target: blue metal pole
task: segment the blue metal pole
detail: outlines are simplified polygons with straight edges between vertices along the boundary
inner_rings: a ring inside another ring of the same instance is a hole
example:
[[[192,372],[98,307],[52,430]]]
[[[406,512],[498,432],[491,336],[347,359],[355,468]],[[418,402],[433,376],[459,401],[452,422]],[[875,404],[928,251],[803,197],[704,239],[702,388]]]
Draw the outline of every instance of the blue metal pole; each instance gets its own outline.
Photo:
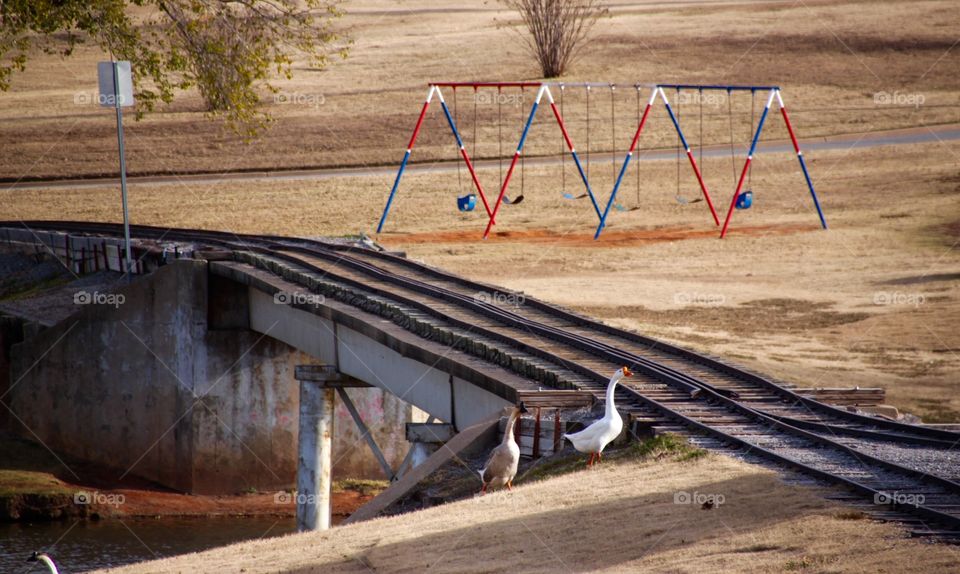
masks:
[[[665,98],[664,99],[665,106],[671,120],[674,125],[681,140],[682,145],[685,151],[688,147],[687,142],[677,119],[673,112],[672,108]]]
[[[440,101],[442,108],[447,120],[450,127],[457,141],[458,148],[463,148],[463,143],[447,105],[446,106],[445,100],[441,99]]]
[[[597,201],[594,195],[581,163],[578,154],[574,151],[570,151],[579,173],[587,191],[588,195],[599,218],[602,218],[601,212]]]
[[[412,149],[407,149],[399,169],[393,185],[385,208],[377,228],[377,234],[381,232],[386,220],[399,185],[401,178],[411,154]]]
[[[595,233],[594,240],[598,239],[605,225],[605,221],[614,202],[623,178],[626,172],[633,153],[629,152],[625,159],[617,178],[615,185],[601,217],[598,227]]]
[[[801,152],[798,156],[799,161],[818,214],[823,229],[827,229],[828,227],[822,210],[811,179],[802,153]]]

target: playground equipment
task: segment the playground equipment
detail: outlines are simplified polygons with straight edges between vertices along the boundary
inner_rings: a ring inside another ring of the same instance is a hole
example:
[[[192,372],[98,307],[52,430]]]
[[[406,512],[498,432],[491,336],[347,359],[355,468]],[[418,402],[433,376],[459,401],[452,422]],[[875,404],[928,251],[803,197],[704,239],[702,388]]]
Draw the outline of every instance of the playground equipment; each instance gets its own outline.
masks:
[[[501,204],[516,205],[524,199],[524,146],[541,102],[545,96],[561,133],[561,194],[566,199],[589,198],[599,222],[593,238],[599,238],[613,209],[623,212],[639,209],[641,181],[639,167],[636,174],[637,204],[629,210],[617,202],[617,197],[653,106],[660,98],[677,134],[677,169],[678,173],[676,198],[680,205],[705,201],[716,226],[721,224],[701,170],[703,155],[703,121],[702,96],[705,91],[721,90],[727,92],[730,121],[730,150],[735,189],[721,229],[720,238],[726,237],[734,209],[749,209],[755,200],[752,185],[752,163],[772,102],[776,98],[822,226],[826,230],[827,224],[778,86],[687,85],[683,84],[636,84],[637,124],[630,146],[618,172],[614,154],[611,163],[615,182],[603,210],[590,183],[590,93],[593,88],[610,89],[610,115],[612,126],[616,119],[615,85],[606,83],[486,82],[429,83],[428,92],[396,176],[377,228],[377,234],[382,231],[431,102],[436,96],[458,147],[457,168],[460,193],[457,199],[458,210],[470,211],[476,208],[478,196],[489,219],[482,238],[487,239],[495,223]],[[489,201],[458,128],[457,88],[474,90],[473,156],[477,154],[477,90],[482,89],[497,89],[499,192],[494,202]],[[564,121],[564,91],[573,87],[584,88],[586,92],[586,162],[581,161]],[[735,154],[731,100],[734,93],[748,91],[751,95],[751,144],[738,179]],[[519,89],[521,93],[520,119],[523,123],[518,142],[505,174],[503,170],[503,129],[501,97],[503,89]],[[680,120],[681,104],[680,95],[682,90],[696,90],[700,96],[698,162],[684,133]],[[681,147],[695,175],[703,197],[689,200],[680,193],[680,163]],[[567,192],[564,163],[568,152],[573,160],[585,192],[578,196]],[[521,167],[520,195],[512,200],[506,194],[518,162]],[[766,103],[754,131],[754,115],[756,94],[768,92]],[[465,165],[471,177],[474,191],[462,193],[461,165]],[[529,112],[525,111],[525,92],[528,88],[536,90]],[[443,96],[443,89],[452,90],[454,110],[452,115]],[[664,90],[674,90],[678,97],[676,112]],[[651,91],[646,105],[641,114],[641,93],[644,88]],[[616,153],[616,138],[611,128],[611,155]],[[551,88],[559,88],[560,106],[555,101]]]
[[[646,108],[635,132],[634,137],[595,234],[595,238],[599,237],[606,223],[611,207],[614,203],[625,173],[636,148],[650,110],[658,98],[662,100],[696,176],[702,192],[716,223],[720,225],[701,172],[681,127],[678,117],[674,112],[665,93],[665,89],[675,89],[679,95],[680,90],[695,90],[699,92],[720,90],[728,92],[728,103],[734,92],[749,91],[753,96],[758,92],[769,92],[766,103],[756,128],[752,135],[751,144],[721,229],[720,237],[724,238],[729,228],[734,208],[747,209],[753,204],[753,190],[743,191],[743,185],[751,171],[754,155],[773,100],[776,98],[815,207],[823,229],[828,228],[804,158],[788,115],[778,86],[747,86],[658,84],[653,89]],[[731,158],[734,156],[731,131]],[[702,153],[702,131],[700,147]]]

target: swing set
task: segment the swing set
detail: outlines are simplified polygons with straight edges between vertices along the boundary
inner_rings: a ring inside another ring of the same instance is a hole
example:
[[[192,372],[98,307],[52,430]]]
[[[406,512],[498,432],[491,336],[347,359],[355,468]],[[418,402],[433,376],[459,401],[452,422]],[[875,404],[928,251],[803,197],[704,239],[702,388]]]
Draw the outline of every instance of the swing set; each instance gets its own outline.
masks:
[[[735,189],[721,229],[720,238],[725,237],[735,210],[749,209],[753,204],[752,165],[760,137],[774,99],[778,104],[823,229],[828,228],[802,152],[777,86],[746,86],[659,84],[636,84],[636,129],[625,157],[617,171],[615,130],[611,127],[611,165],[615,183],[603,209],[590,183],[590,125],[591,111],[590,94],[593,89],[610,89],[610,126],[616,122],[615,84],[606,83],[487,82],[429,83],[429,90],[396,176],[376,231],[382,231],[433,97],[438,100],[458,148],[457,169],[460,194],[457,198],[458,209],[465,212],[475,210],[478,197],[489,219],[482,238],[487,239],[494,225],[501,205],[517,205],[524,200],[524,147],[538,109],[545,96],[561,133],[560,154],[562,197],[569,200],[589,198],[599,222],[593,238],[599,238],[613,209],[622,212],[640,209],[641,170],[636,170],[637,204],[629,210],[616,201],[652,108],[660,98],[677,134],[677,202],[683,205],[705,201],[715,225],[722,225],[703,177],[703,93],[711,91],[726,91],[730,129],[730,154]],[[494,202],[490,202],[471,159],[477,155],[478,89],[495,89],[497,96],[499,191]],[[503,127],[502,96],[505,89],[520,89],[520,119],[523,123],[518,142],[505,174],[503,170]],[[581,161],[564,120],[564,92],[571,89],[585,89],[586,161]],[[738,179],[734,135],[732,100],[734,92],[748,92],[751,96],[750,145]],[[681,95],[684,90],[697,92],[700,97],[698,163],[681,126]],[[472,89],[474,95],[472,153],[468,153],[459,129],[459,113],[457,102],[457,88]],[[685,155],[697,179],[702,197],[687,200],[680,192],[681,155]],[[566,192],[566,154],[572,158],[584,190],[579,196]],[[520,167],[520,195],[511,199],[506,193],[518,163]],[[474,191],[463,194],[461,165],[465,165],[473,183]],[[754,128],[757,93],[767,93],[766,103]],[[527,88],[536,91],[528,114],[525,109]],[[641,114],[641,91],[650,89],[649,99]],[[452,92],[453,114],[448,106],[443,93],[444,88]],[[667,97],[667,90],[674,91],[677,97],[676,112]],[[559,107],[551,89],[559,90]]]

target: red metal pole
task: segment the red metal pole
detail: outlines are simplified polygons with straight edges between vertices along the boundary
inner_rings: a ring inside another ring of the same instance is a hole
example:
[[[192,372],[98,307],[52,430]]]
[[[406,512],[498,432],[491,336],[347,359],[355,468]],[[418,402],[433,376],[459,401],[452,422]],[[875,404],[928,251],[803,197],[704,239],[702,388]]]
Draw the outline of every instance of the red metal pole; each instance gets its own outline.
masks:
[[[436,82],[427,84],[430,87],[476,87],[538,87],[543,84],[539,82]]]
[[[429,106],[430,102],[428,99],[424,103],[419,116],[412,135],[408,143],[407,148],[408,151],[412,149],[417,138],[425,117],[425,115]]]
[[[495,223],[495,219],[502,201],[502,199],[508,186],[513,172],[518,159],[522,151],[518,150],[513,157],[501,188],[496,202],[494,206],[492,214],[490,214],[490,219],[483,235],[483,239],[487,239],[492,227]]]
[[[557,120],[568,148],[572,151],[574,151],[574,147],[566,129],[563,121],[556,106],[555,102],[551,101],[550,104],[554,115]]]
[[[711,199],[699,168],[690,149],[687,149],[686,153],[692,166],[697,178],[716,225],[719,225],[719,219]]]
[[[741,190],[750,165],[752,161],[752,157],[748,157],[744,165],[735,193],[733,197],[721,231],[721,238],[723,238],[727,230]]]
[[[493,215],[490,208],[482,186],[475,171],[474,167],[464,147],[461,147],[461,154],[464,159],[470,173],[475,186],[481,198],[482,202],[489,217],[492,219]]]

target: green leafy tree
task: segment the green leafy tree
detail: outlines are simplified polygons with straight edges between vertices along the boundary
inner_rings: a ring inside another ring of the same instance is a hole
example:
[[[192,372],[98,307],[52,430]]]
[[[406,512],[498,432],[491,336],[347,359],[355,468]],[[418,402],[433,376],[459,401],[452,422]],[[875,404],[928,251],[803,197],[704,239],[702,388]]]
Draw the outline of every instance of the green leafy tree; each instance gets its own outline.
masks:
[[[303,54],[313,67],[323,69],[334,55],[346,56],[346,42],[334,26],[342,13],[336,0],[0,0],[0,90],[8,90],[15,73],[25,70],[32,49],[69,56],[79,42],[94,42],[117,59],[132,61],[138,118],[159,104],[172,102],[176,91],[197,87],[212,116],[223,117],[237,131],[253,137],[269,120],[269,115],[258,108],[260,90],[279,91],[271,82],[272,77],[291,78],[293,58]]]

